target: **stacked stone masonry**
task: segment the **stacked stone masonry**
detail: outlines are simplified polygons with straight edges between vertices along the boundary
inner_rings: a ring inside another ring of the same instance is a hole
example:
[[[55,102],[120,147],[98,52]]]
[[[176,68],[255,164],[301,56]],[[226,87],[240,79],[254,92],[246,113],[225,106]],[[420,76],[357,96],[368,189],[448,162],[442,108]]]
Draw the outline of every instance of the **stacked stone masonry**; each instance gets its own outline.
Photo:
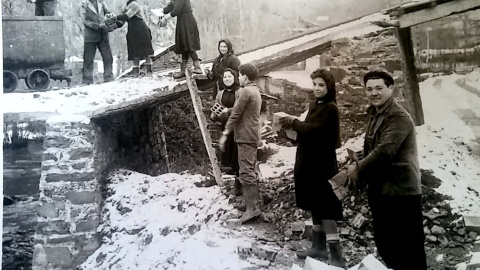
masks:
[[[98,172],[94,170],[95,142],[96,136],[93,126],[84,122],[56,122],[48,121],[46,125],[46,133],[44,143],[44,155],[42,159],[42,172],[40,180],[40,193],[37,230],[35,236],[35,244],[33,262],[33,269],[74,269],[88,258],[100,245],[100,237],[97,233],[100,219],[100,207],[102,199]]]

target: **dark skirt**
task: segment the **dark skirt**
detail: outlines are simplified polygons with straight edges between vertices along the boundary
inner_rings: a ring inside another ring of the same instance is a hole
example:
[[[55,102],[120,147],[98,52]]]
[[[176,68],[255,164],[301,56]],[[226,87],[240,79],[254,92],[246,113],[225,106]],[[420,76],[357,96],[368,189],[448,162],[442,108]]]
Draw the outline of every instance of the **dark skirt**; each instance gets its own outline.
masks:
[[[294,171],[296,202],[298,208],[312,212],[316,219],[337,220],[343,220],[343,210],[341,201],[336,196],[328,180],[335,175],[335,171],[330,169],[332,164],[336,168],[336,158],[333,156],[331,165],[324,161],[314,160],[307,160],[301,157],[303,153],[300,146],[297,150],[297,160]],[[300,159],[303,162],[298,162]]]
[[[142,59],[149,56],[153,56],[154,52],[151,41],[152,39],[151,31],[150,30],[143,20],[137,17],[132,17],[128,22],[127,44],[128,54],[128,60],[134,60],[134,58]]]
[[[193,13],[188,13],[177,16],[176,32],[175,39],[175,46],[174,51],[178,54],[182,54],[187,52],[191,52],[200,50],[200,39],[198,27],[196,20]]]

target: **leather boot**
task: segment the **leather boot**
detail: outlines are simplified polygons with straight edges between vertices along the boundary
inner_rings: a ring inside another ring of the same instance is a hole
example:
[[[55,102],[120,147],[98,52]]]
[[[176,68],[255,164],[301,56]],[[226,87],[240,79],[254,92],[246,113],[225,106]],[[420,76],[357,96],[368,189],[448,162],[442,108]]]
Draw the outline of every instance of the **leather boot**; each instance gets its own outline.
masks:
[[[201,68],[200,62],[201,61],[197,60],[193,62],[194,66],[194,68],[193,73],[196,74],[203,74],[203,72]]]
[[[135,68],[135,65],[132,69],[132,76],[136,78],[137,77],[139,76],[140,69],[137,65]]]
[[[346,267],[343,257],[342,250],[341,246],[339,241],[330,241],[329,243],[328,241],[330,251],[331,259],[330,265],[339,267],[345,269]]]
[[[261,215],[261,212],[257,205],[258,204],[259,194],[258,186],[256,185],[244,185],[242,186],[243,194],[245,199],[246,207],[246,211],[239,220],[243,223],[248,221]]]
[[[175,79],[179,79],[182,78],[186,76],[185,73],[187,67],[188,61],[182,60],[182,62],[180,68],[180,72],[173,75],[174,80]]]
[[[297,257],[300,259],[306,259],[306,257],[310,257],[324,261],[328,261],[328,254],[326,244],[326,236],[324,232],[314,231],[311,233],[313,234],[312,241],[312,246],[311,248],[304,251],[297,252]]]
[[[240,182],[238,177],[235,177],[234,187],[231,193],[232,195],[237,196],[241,196],[243,194],[242,190],[242,186],[241,182]]]
[[[153,74],[152,64],[146,64],[147,76],[150,76],[150,78]]]

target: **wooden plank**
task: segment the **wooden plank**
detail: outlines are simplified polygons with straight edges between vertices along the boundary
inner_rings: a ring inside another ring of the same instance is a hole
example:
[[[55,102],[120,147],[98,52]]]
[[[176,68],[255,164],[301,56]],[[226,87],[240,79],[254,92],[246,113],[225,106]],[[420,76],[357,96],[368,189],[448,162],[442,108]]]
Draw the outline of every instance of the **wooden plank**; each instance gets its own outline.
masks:
[[[165,161],[167,168],[167,172],[170,173],[172,172],[169,160],[169,157],[167,147],[166,136],[165,136],[163,120],[162,114],[159,110],[158,115],[159,119],[159,123],[161,127],[161,137],[162,147],[161,152],[162,156],[165,160]]]
[[[402,69],[405,75],[405,86],[403,90],[403,94],[406,103],[405,106],[410,113],[414,121],[417,126],[424,124],[424,118],[419,88],[416,71],[414,59],[414,54],[411,33],[411,28],[401,28],[397,30],[397,36],[399,43],[399,47],[402,63]]]
[[[441,18],[460,13],[462,13],[480,8],[480,0],[459,0],[457,1],[453,1],[438,5],[432,8],[423,9],[415,12],[409,13],[399,16],[400,28],[405,28]]]
[[[268,73],[279,69],[285,67],[290,66],[299,62],[317,55],[321,54],[331,48],[331,38],[329,34],[328,36],[317,39],[309,42],[280,52],[265,58],[259,59],[249,63],[256,66],[259,72],[259,75],[264,75]]]
[[[207,120],[203,112],[203,108],[201,100],[198,91],[195,80],[192,76],[190,67],[186,71],[186,81],[188,86],[194,109],[199,125],[207,152],[212,166],[213,172],[214,177],[216,182],[219,187],[223,187],[223,183],[222,176],[215,152],[213,147],[212,140],[208,128],[207,129],[208,124]]]

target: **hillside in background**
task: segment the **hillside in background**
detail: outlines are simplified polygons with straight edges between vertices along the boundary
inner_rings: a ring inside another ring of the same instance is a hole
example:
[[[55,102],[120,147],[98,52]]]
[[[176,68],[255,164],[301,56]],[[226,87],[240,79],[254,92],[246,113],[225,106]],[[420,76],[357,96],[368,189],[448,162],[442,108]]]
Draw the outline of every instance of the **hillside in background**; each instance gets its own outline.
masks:
[[[255,48],[288,38],[288,37],[308,30],[313,27],[324,27],[374,12],[390,6],[398,5],[402,0],[340,0],[334,1],[322,0],[192,0],[193,9],[199,25],[202,49],[200,53],[201,58],[206,59],[214,58],[218,53],[216,48],[218,40],[222,37],[227,37],[233,40],[235,51],[242,51]],[[66,43],[66,57],[83,57],[83,25],[79,15],[80,0],[58,0],[57,14],[64,17],[65,24],[64,28]],[[167,28],[159,28],[150,21],[150,9],[161,8],[167,4],[169,0],[138,0],[144,9],[144,17],[152,30],[154,49],[172,44],[174,37],[174,26],[173,21]],[[29,3],[25,0],[2,0],[2,11],[4,15],[31,16],[34,12],[34,5]],[[126,52],[126,27],[114,32],[110,35],[111,46],[114,56],[124,60]],[[113,12],[118,13],[127,0],[104,0]],[[329,16],[326,22],[324,16]]]

